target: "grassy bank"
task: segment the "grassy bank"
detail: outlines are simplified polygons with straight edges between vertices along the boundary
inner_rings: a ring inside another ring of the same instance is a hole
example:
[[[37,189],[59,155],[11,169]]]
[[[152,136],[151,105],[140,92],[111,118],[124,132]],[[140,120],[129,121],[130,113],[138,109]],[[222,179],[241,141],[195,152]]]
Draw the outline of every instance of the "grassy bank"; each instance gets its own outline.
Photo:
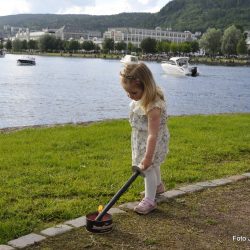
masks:
[[[78,217],[95,210],[99,204],[105,204],[119,189],[126,181],[131,174],[130,167],[130,128],[127,120],[118,120],[91,124],[84,126],[60,126],[49,128],[28,129],[7,133],[3,131],[0,135],[0,174],[1,178],[0,195],[0,244],[22,235],[45,228],[68,219]],[[170,152],[167,160],[162,167],[162,177],[168,188],[203,180],[207,180],[250,171],[250,114],[233,114],[228,115],[193,116],[175,117],[169,118],[169,126],[171,134]],[[122,196],[118,203],[139,199],[138,192],[144,189],[142,179],[138,179],[127,193]]]
[[[190,61],[190,63],[200,64],[215,65],[233,66],[248,66],[250,65],[250,61],[249,58],[229,58],[223,57],[219,58],[213,57],[192,57]]]

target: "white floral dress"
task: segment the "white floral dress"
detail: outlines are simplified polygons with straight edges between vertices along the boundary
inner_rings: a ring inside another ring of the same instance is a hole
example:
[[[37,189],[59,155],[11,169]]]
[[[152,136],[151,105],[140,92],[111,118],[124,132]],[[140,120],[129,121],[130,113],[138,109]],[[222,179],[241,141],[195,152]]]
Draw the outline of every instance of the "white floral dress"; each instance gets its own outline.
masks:
[[[132,154],[132,164],[138,166],[144,157],[146,150],[147,141],[148,133],[148,120],[147,116],[145,112],[142,108],[139,101],[132,101],[130,104],[130,108],[129,121],[132,128],[131,140]],[[153,159],[153,165],[160,165],[164,161],[166,156],[168,152],[168,142],[170,137],[168,129],[166,124],[167,120],[167,116],[166,105],[164,101],[158,98],[157,101],[149,105],[147,112],[148,112],[154,108],[157,107],[161,109],[160,128],[157,137],[157,141]]]

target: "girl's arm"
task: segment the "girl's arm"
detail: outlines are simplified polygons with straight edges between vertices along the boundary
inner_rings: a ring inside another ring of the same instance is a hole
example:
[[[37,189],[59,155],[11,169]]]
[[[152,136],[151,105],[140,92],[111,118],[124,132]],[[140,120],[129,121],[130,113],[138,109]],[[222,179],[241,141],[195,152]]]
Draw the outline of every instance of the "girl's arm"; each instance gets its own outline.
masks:
[[[152,165],[152,162],[156,145],[158,132],[160,127],[160,121],[161,109],[157,108],[153,108],[155,109],[150,110],[147,115],[148,119],[148,136],[147,140],[146,151],[143,159],[141,163],[141,167],[144,171],[145,170]]]

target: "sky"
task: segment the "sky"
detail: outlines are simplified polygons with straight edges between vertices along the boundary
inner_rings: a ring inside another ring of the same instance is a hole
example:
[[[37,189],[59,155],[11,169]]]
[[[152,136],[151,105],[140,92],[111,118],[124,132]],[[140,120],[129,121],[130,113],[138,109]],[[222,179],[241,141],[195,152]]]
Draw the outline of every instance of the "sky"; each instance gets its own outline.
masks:
[[[19,14],[41,14],[79,14],[102,15],[107,15],[118,14],[124,12],[149,12],[154,13],[159,11],[163,7],[171,0],[0,0],[0,16],[12,15]]]

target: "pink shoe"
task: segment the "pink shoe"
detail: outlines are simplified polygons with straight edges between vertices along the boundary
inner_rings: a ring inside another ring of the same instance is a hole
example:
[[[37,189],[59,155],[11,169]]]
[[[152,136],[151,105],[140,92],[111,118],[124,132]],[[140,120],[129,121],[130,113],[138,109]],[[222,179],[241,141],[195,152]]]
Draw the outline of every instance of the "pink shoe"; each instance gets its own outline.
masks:
[[[134,211],[140,214],[144,214],[145,215],[149,213],[157,208],[157,206],[156,202],[153,202],[148,199],[149,198],[144,198],[134,209]]]
[[[156,196],[158,196],[165,192],[165,187],[163,183],[161,182],[157,187],[156,192]],[[139,194],[143,197],[145,196],[145,191],[143,191]]]
[[[165,187],[163,183],[162,182],[157,186],[156,195],[159,195],[165,192]]]

